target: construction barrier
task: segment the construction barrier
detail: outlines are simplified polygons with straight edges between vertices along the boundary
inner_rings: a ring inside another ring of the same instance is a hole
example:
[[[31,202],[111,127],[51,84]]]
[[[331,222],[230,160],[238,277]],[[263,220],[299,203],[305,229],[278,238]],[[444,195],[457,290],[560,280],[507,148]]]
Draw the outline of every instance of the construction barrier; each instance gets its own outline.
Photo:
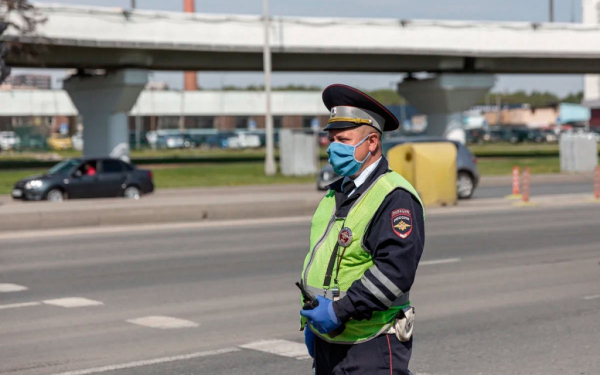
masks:
[[[457,174],[456,162],[457,154],[457,147],[452,142],[439,142],[431,143],[423,142],[421,143],[407,143],[393,147],[388,151],[387,156],[390,168],[403,176],[415,187],[425,206],[449,206],[457,204],[456,182]]]

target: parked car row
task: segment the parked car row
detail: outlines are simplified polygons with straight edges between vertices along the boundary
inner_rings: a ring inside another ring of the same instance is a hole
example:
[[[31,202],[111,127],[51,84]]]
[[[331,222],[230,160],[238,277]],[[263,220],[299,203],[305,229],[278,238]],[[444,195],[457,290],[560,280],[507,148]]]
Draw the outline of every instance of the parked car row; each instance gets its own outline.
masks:
[[[21,141],[19,137],[14,133],[16,132],[8,131],[3,131],[1,132],[0,133],[0,151],[6,151],[14,149],[19,147]]]
[[[545,142],[558,142],[558,135],[553,130],[537,129],[531,129],[523,127],[516,127],[512,128],[502,127],[494,127],[496,128],[482,129],[471,129],[466,131],[466,139],[469,144],[477,143],[479,144],[486,143],[507,142],[513,144],[528,142],[540,143]]]
[[[42,149],[49,148],[53,150],[64,150],[73,148],[77,150],[83,150],[83,142],[82,135],[78,134],[71,136],[59,134],[53,134],[49,137],[45,137],[40,135],[27,135],[23,141],[14,131],[5,131],[0,133],[0,150],[4,151],[21,149],[23,147],[37,149]]]
[[[153,131],[146,133],[145,137],[150,147],[157,149],[168,149],[189,148],[202,147],[211,148],[234,149],[257,148],[265,145],[266,141],[264,132],[232,132],[204,133],[164,131]],[[278,136],[275,132],[275,142],[278,142]]]

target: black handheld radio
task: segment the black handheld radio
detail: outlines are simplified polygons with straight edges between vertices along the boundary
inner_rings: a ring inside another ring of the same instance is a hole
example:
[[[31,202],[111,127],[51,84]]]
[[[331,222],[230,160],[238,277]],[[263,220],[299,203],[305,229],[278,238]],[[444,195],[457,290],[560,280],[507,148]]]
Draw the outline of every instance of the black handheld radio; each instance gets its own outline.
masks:
[[[300,289],[302,296],[304,304],[302,308],[304,310],[311,310],[315,308],[319,305],[319,303],[315,297],[307,291],[306,290],[301,283],[297,282],[296,281],[296,286]]]
[[[311,310],[317,307],[319,304],[318,300],[310,293],[305,289],[301,283],[295,282],[296,286],[301,290],[302,297],[304,304],[302,308],[304,310]],[[333,338],[341,334],[345,329],[345,323],[333,331],[327,334],[332,338]]]

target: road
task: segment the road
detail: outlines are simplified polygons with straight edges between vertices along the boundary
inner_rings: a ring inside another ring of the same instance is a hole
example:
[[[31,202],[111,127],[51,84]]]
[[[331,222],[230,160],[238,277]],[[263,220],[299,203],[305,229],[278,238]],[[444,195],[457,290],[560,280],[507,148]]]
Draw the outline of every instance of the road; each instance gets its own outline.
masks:
[[[536,176],[532,176],[531,191],[531,196],[571,194],[593,194],[594,184],[592,176],[588,175],[546,175]],[[473,197],[474,199],[491,198],[500,198],[508,195],[512,193],[512,188],[511,183],[508,178],[484,177],[480,186],[476,190]]]
[[[240,217],[237,221],[145,228],[91,228],[71,234],[67,231],[0,234],[0,374],[22,375],[145,374],[310,374],[310,363],[302,346],[302,334],[298,332],[298,294],[293,283],[298,280],[308,241],[309,218],[263,219]],[[417,311],[416,335],[411,369],[417,374],[442,375],[497,374],[600,374],[600,233],[600,204],[583,203],[573,207],[532,207],[484,211],[450,211],[428,215],[426,248],[411,296]]]

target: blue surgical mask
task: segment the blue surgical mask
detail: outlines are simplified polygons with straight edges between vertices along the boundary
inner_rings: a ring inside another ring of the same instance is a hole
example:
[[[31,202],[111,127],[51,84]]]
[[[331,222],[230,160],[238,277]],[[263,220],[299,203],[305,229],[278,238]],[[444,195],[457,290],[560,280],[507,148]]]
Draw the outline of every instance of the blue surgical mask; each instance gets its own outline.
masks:
[[[366,141],[369,137],[369,134],[356,145],[350,145],[337,142],[332,142],[327,149],[329,163],[331,164],[336,174],[343,176],[353,176],[367,159],[371,153],[371,151],[362,161],[358,161],[355,157],[356,148]]]

